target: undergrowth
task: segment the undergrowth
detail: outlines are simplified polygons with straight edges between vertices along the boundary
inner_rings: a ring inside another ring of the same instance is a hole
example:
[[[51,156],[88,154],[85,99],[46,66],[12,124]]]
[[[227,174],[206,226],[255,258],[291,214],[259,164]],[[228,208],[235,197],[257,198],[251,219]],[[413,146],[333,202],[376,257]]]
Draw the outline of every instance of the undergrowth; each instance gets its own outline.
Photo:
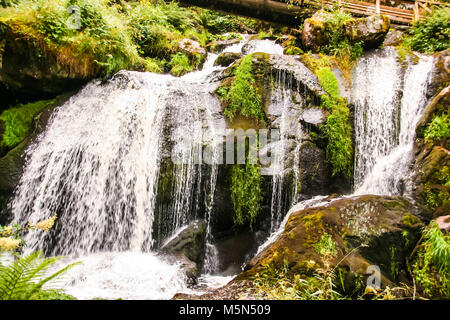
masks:
[[[10,149],[17,145],[26,138],[32,129],[33,120],[36,115],[49,105],[53,104],[55,100],[46,100],[17,106],[3,112],[0,116],[0,120],[5,123],[5,131],[3,134],[3,138],[0,144]]]

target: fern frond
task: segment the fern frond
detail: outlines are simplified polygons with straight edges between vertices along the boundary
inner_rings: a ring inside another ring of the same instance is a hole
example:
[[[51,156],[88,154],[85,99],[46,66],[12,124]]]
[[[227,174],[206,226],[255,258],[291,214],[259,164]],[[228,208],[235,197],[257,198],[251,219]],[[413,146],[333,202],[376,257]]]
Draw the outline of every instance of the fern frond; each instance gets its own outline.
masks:
[[[56,278],[78,263],[72,264],[42,279],[43,276],[47,273],[50,266],[51,266],[61,258],[59,257],[55,257],[45,258],[40,250],[30,254],[15,261],[8,265],[0,262],[0,300],[26,300],[38,297],[44,285]]]

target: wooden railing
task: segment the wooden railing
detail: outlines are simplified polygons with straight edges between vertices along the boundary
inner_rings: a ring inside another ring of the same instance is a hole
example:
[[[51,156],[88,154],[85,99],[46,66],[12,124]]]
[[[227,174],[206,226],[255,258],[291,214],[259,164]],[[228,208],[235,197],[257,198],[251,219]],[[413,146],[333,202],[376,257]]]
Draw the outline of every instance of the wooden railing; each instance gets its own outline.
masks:
[[[376,14],[384,14],[388,16],[393,23],[407,24],[411,24],[415,21],[423,18],[425,12],[431,12],[431,7],[436,6],[450,6],[450,3],[446,3],[426,0],[416,0],[418,1],[409,0],[401,1],[407,9],[398,8],[381,4],[381,0],[376,0],[375,3],[353,0],[346,1],[346,0],[297,0],[292,1],[286,0],[276,0],[276,1],[289,3],[300,6],[307,5],[317,7],[326,7],[331,8],[336,7],[340,7],[349,12],[356,15],[365,16]]]

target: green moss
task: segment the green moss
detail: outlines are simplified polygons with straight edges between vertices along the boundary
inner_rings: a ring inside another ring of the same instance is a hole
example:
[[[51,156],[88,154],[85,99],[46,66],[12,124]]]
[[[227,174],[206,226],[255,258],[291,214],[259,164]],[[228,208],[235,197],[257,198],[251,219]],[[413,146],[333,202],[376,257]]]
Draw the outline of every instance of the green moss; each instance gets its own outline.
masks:
[[[18,106],[4,111],[0,116],[0,120],[5,121],[5,130],[2,141],[0,143],[10,149],[19,144],[23,140],[25,139],[32,129],[33,120],[35,116],[45,108],[55,102],[55,100],[43,100],[45,101],[40,101]]]
[[[421,225],[423,225],[422,224],[421,220],[417,217],[411,214],[406,214],[408,215],[403,216],[401,220],[402,224],[410,228],[415,228]]]
[[[236,226],[242,226],[248,224],[251,229],[259,212],[262,199],[261,179],[260,168],[259,164],[252,164],[247,160],[245,165],[238,165],[240,164],[233,165],[231,173],[231,198],[233,203],[234,213],[233,219]]]
[[[327,67],[323,67],[318,70],[317,70],[316,74],[318,78],[320,84],[323,88],[332,98],[336,98],[340,96],[339,84],[337,79],[333,72]]]
[[[331,114],[329,115],[325,124],[320,128],[322,132],[327,138],[328,142],[326,148],[326,154],[327,162],[332,166],[332,174],[333,176],[341,173],[351,178],[352,173],[352,168],[353,150],[351,137],[352,129],[349,120],[349,111],[346,100],[342,98],[328,98],[322,97],[322,107],[328,110],[331,110]]]
[[[231,121],[238,115],[240,115],[248,119],[253,119],[264,124],[266,118],[263,106],[263,98],[256,85],[256,81],[252,72],[252,55],[248,55],[242,59],[239,65],[235,70],[235,77],[231,85],[225,98],[227,105],[223,114]]]
[[[429,209],[434,210],[440,207],[450,207],[450,170],[449,166],[444,166],[435,172],[428,180],[424,186],[424,191],[422,197],[426,205]]]

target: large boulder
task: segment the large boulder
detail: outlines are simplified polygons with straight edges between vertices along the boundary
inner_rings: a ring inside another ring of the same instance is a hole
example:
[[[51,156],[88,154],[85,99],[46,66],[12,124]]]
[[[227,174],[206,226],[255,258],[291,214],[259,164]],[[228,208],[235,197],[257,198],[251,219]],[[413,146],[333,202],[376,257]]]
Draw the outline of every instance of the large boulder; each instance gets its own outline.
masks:
[[[330,20],[331,14],[326,12],[322,10],[318,10],[312,17],[305,20],[303,25],[303,29],[301,37],[304,46],[308,49],[310,49],[314,52],[320,51],[320,48],[328,44],[330,36],[330,31],[327,27],[327,20]]]
[[[348,39],[353,42],[358,42],[362,41],[365,48],[376,48],[382,44],[389,30],[390,26],[390,22],[389,18],[385,15],[380,14],[376,14],[368,17],[356,19],[352,19],[344,22],[344,26],[345,34]]]
[[[390,286],[401,281],[407,281],[404,275],[407,260],[419,238],[420,230],[423,226],[421,220],[413,214],[414,208],[407,199],[400,197],[388,197],[366,195],[335,199],[327,203],[296,211],[294,206],[283,230],[277,239],[266,247],[247,264],[244,271],[224,287],[200,297],[202,299],[254,297],[252,293],[255,289],[252,282],[267,270],[279,270],[288,268],[290,274],[296,274],[305,279],[312,277],[326,264],[340,274],[343,285],[340,289],[346,292],[354,292],[356,282],[362,286],[363,291],[370,273],[369,267],[380,269],[381,287]],[[179,295],[175,298],[183,299],[188,297]]]
[[[214,66],[221,66],[226,67],[230,65],[237,60],[241,58],[242,58],[242,54],[234,52],[224,52],[217,57],[214,63]]]
[[[204,248],[206,228],[206,222],[203,220],[197,220],[188,225],[176,233],[173,237],[169,239],[162,245],[161,249],[163,252],[175,255],[182,255],[192,261],[196,263],[200,262],[204,252]]]

